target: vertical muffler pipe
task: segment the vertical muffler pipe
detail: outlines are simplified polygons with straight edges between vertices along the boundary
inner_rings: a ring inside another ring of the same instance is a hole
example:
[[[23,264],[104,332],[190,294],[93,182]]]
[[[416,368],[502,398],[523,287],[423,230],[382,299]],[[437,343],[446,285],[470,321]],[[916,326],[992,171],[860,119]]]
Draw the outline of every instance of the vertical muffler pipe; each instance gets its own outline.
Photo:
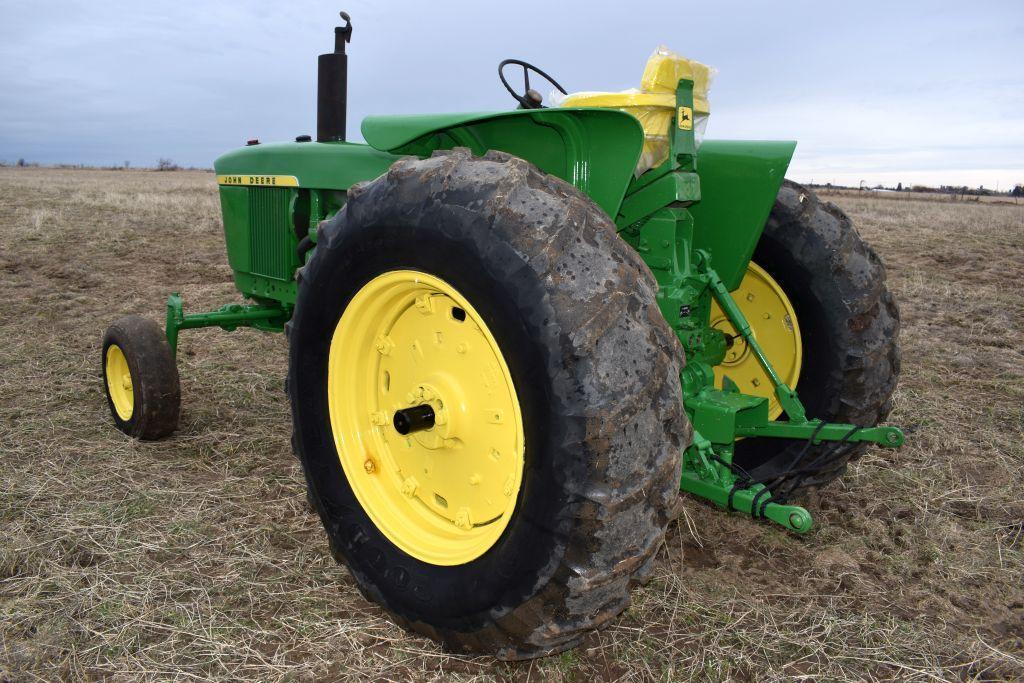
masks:
[[[345,26],[335,28],[335,47],[333,53],[321,54],[318,59],[317,124],[317,142],[344,141],[346,136],[347,82],[347,56],[345,52],[346,43],[351,42],[352,28],[350,17],[346,12],[340,12],[340,16],[345,22]]]

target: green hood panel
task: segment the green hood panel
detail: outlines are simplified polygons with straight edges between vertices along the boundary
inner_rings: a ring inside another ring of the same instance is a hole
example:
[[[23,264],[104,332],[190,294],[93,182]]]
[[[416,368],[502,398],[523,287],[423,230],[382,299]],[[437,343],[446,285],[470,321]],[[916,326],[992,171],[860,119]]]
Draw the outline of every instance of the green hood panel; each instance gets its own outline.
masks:
[[[372,147],[395,154],[409,154],[424,157],[437,150],[467,147],[477,156],[491,150],[499,150],[530,161],[543,171],[567,181],[588,195],[612,218],[616,215],[642,149],[643,131],[639,122],[629,114],[613,109],[581,108],[553,108],[548,109],[404,116],[372,116],[364,119],[361,129],[363,136]]]
[[[217,175],[280,175],[295,176],[298,180],[298,185],[305,188],[346,190],[355,183],[375,178],[384,173],[399,157],[374,149],[368,145],[344,142],[291,142],[252,145],[234,150],[223,155],[213,162]]]

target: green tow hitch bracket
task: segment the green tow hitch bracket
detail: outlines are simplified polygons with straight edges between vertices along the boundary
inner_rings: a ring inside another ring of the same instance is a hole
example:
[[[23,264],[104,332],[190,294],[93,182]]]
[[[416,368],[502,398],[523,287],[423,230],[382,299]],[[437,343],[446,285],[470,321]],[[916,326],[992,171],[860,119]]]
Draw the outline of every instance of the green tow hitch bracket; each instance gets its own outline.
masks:
[[[778,503],[770,500],[771,492],[762,483],[740,488],[736,485],[738,478],[723,462],[723,458],[716,454],[714,445],[695,430],[691,447],[685,452],[680,489],[709,500],[713,503],[728,510],[749,514],[753,517],[763,517],[799,533],[806,533],[814,525],[810,513],[803,507]],[[731,446],[726,447],[731,452]],[[731,453],[726,456],[731,458]]]
[[[681,489],[707,499],[722,508],[748,514],[755,518],[762,517],[798,533],[805,533],[813,527],[813,519],[809,512],[801,506],[785,504],[768,501],[759,512],[762,502],[770,496],[770,491],[762,484],[754,484],[747,488],[733,490],[732,484],[726,486],[703,479],[692,472],[684,470],[681,482]]]
[[[230,332],[240,327],[252,327],[266,331],[281,331],[291,315],[291,308],[279,304],[267,305],[254,305],[228,304],[215,311],[184,315],[182,298],[179,293],[174,293],[169,296],[167,303],[166,336],[173,355],[176,356],[178,336],[179,330],[209,327],[218,327]]]

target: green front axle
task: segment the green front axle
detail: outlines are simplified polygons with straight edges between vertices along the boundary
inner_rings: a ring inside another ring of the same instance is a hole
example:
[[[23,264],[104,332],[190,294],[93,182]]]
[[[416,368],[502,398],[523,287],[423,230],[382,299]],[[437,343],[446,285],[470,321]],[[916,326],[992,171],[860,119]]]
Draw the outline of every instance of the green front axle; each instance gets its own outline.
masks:
[[[166,323],[165,334],[172,353],[176,356],[179,331],[183,329],[194,329],[208,327],[218,327],[227,331],[232,331],[240,327],[251,327],[267,331],[281,331],[291,315],[291,309],[275,303],[251,305],[228,304],[215,311],[185,315],[183,308],[183,302],[179,294],[175,292],[170,295],[167,302]]]

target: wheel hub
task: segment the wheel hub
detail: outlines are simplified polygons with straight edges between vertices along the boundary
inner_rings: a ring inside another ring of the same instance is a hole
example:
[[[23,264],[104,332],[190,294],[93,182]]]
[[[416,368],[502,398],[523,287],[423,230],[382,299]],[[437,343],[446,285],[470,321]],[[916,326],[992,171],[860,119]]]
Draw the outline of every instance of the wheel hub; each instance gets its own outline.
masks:
[[[332,430],[345,474],[363,508],[386,537],[406,552],[433,564],[460,564],[478,557],[494,544],[512,516],[522,475],[524,447],[522,416],[508,367],[489,328],[470,303],[446,281],[415,271],[391,271],[369,282],[350,300],[331,342],[328,391]]]

